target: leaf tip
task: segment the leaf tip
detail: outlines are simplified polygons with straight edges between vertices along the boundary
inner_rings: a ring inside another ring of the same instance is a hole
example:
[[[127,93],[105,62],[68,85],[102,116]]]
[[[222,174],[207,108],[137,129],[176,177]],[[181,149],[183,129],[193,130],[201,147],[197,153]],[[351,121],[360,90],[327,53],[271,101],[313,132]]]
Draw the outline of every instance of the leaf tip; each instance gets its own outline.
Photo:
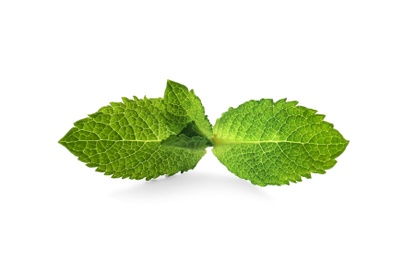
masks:
[[[180,85],[180,84],[172,80],[169,79],[167,80],[166,89],[171,88],[173,88],[175,86]]]
[[[179,83],[169,79],[167,79],[167,85],[182,85],[180,84]]]
[[[58,142],[60,144],[64,146],[65,146],[65,139],[64,141],[65,137],[61,138]]]

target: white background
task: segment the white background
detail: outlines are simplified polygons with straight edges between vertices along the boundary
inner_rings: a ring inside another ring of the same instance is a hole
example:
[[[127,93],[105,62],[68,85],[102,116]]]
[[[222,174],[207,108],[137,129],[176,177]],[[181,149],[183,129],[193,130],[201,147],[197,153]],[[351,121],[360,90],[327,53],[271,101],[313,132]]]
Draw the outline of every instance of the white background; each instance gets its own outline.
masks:
[[[402,222],[401,205],[402,191],[400,90],[402,83],[402,10],[400,1],[154,1],[6,1],[0,2],[0,111],[1,115],[0,244],[0,259],[368,259],[402,259]],[[73,123],[112,101],[119,101],[122,96],[162,97],[167,78],[186,84],[201,98],[212,123],[226,110],[251,99],[267,98],[297,100],[304,106],[317,109],[351,142],[335,167],[323,175],[314,174],[312,179],[282,187],[258,187],[236,177],[215,159],[210,151],[200,162],[195,170],[169,178],[162,177],[151,182],[110,179],[86,166],[56,142],[72,127]]]

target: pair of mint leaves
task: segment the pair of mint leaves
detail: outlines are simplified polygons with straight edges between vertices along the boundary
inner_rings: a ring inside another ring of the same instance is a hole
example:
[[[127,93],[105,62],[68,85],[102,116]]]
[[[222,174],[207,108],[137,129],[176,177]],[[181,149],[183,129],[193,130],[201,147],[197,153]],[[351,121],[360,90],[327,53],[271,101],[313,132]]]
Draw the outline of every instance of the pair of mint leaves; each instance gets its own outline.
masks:
[[[287,102],[285,98],[274,103],[272,99],[251,100],[235,108],[231,108],[218,119],[213,128],[207,117],[201,101],[195,94],[193,90],[189,91],[184,85],[168,80],[163,98],[153,98],[135,99],[122,98],[123,102],[113,102],[86,118],[75,122],[74,126],[59,142],[89,167],[96,167],[96,171],[102,172],[115,178],[145,179],[149,180],[164,175],[171,175],[193,169],[206,152],[206,148],[212,146],[212,151],[222,164],[239,177],[259,186],[280,185],[301,181],[302,177],[311,178],[311,173],[323,173],[335,165],[337,157],[346,149],[348,142],[330,123],[323,121],[324,115],[316,114],[317,111],[299,106],[297,101]]]

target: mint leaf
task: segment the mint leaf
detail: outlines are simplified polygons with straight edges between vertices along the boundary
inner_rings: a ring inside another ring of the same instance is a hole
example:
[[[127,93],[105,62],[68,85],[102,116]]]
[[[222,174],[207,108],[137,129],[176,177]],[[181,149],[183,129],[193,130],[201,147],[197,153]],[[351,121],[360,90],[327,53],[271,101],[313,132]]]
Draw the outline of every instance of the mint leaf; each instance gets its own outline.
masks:
[[[204,137],[196,136],[187,136],[180,132],[193,122],[186,123],[190,119],[173,116],[167,112],[167,106],[163,99],[139,99],[134,96],[134,101],[123,97],[123,103],[112,103],[108,106],[102,108],[97,112],[84,119],[77,121],[74,126],[59,142],[88,166],[95,167],[97,171],[110,175],[114,178],[149,179],[156,178],[164,173],[169,175],[193,169],[206,152],[205,148],[208,144]],[[182,93],[186,93],[183,88]]]
[[[220,161],[232,172],[239,177],[250,181],[254,184],[262,186],[288,184],[292,182],[302,181],[301,177],[311,178],[311,173],[323,173],[335,165],[337,157],[344,151],[348,143],[338,131],[334,129],[332,124],[323,121],[325,115],[320,115],[314,110],[300,106],[296,106],[298,102],[288,102],[284,99],[275,103],[269,99],[263,99],[259,101],[249,101],[234,109],[230,109],[217,120],[213,130],[213,141],[214,145],[213,152]]]
[[[212,137],[212,127],[205,113],[204,108],[202,104],[200,99],[196,96],[193,90],[189,91],[185,86],[179,83],[169,80],[168,80],[164,96],[164,101],[167,106],[167,111],[171,117],[175,118],[178,123],[176,123],[176,128],[182,129],[189,124],[193,122],[192,129],[191,129],[194,134],[210,138]]]
[[[133,99],[123,98],[123,102],[113,102],[88,117],[76,122],[70,130],[59,142],[88,166],[115,178],[144,179],[148,180],[164,174],[171,175],[193,169],[206,152],[207,146],[214,146],[212,151],[223,164],[237,176],[260,186],[289,184],[289,182],[301,181],[303,177],[310,178],[312,173],[323,173],[335,165],[337,157],[345,150],[348,142],[330,123],[323,121],[324,116],[316,114],[315,110],[297,106],[297,102],[288,102],[284,99],[275,103],[269,99],[247,102],[234,109],[230,108],[216,123],[212,129],[200,99],[195,94],[193,90],[189,91],[183,84],[168,80],[163,98],[143,99]]]

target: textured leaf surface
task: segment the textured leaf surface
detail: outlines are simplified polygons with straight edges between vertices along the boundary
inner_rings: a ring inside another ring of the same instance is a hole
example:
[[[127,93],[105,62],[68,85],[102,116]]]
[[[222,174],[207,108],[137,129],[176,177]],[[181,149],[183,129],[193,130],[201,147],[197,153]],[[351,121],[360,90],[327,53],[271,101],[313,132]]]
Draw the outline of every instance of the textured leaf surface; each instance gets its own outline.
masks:
[[[297,106],[297,102],[288,102],[281,100],[275,103],[271,100],[263,99],[259,101],[249,101],[234,109],[230,109],[218,119],[213,130],[213,141],[214,145],[213,152],[222,163],[232,172],[241,178],[249,180],[253,183],[261,186],[289,184],[289,182],[302,181],[301,177],[311,178],[311,173],[323,173],[335,165],[337,157],[344,151],[348,143],[338,131],[334,129],[332,124],[323,121],[324,116],[316,114],[316,111],[301,106]]]
[[[182,129],[190,123],[194,121],[193,129],[194,133],[208,138],[212,138],[212,127],[206,115],[205,116],[205,111],[200,99],[196,96],[193,90],[189,91],[185,86],[173,81],[168,80],[167,85],[164,96],[164,101],[167,106],[167,110],[170,115],[175,118],[179,118],[178,122],[181,122],[181,124],[177,124],[178,129]]]
[[[96,167],[99,171],[116,178],[147,179],[155,178],[163,174],[169,175],[193,169],[205,153],[206,141],[200,137],[186,136],[180,133],[180,129],[176,125],[185,126],[184,118],[174,117],[167,113],[167,106],[162,99],[142,99],[134,98],[134,101],[123,97],[123,103],[112,103],[86,118],[75,123],[73,127],[59,142],[90,167]]]

